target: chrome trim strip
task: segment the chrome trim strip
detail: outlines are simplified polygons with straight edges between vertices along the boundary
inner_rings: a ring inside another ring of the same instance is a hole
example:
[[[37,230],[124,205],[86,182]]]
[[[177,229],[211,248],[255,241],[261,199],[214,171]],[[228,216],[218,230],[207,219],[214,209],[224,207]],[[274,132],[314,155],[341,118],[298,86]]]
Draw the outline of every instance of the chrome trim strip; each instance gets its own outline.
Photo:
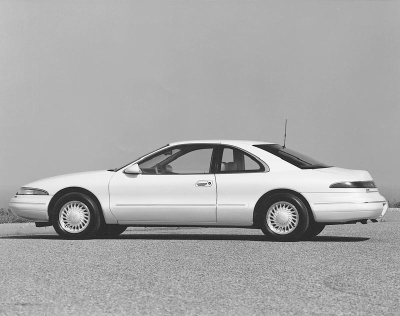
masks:
[[[155,206],[160,207],[178,207],[195,206],[202,207],[207,206],[211,206],[215,207],[217,205],[215,204],[115,204],[115,206],[120,207],[151,207]]]
[[[44,202],[26,202],[12,201],[14,202],[10,202],[10,204],[35,204],[42,205],[46,205],[46,203]]]
[[[314,205],[321,204],[361,204],[378,203],[386,203],[386,201],[371,201],[369,202],[321,202],[313,203]]]

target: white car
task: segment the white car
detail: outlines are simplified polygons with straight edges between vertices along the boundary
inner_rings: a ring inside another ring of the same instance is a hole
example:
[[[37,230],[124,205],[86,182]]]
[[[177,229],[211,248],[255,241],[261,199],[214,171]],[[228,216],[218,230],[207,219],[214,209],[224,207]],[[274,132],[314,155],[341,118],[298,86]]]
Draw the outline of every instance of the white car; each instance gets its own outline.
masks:
[[[9,207],[14,214],[35,221],[38,227],[53,225],[60,237],[73,239],[88,238],[96,236],[118,236],[129,226],[179,226],[260,228],[267,236],[278,241],[295,240],[315,237],[328,225],[360,222],[365,223],[369,220],[373,222],[384,215],[388,207],[387,201],[378,191],[370,174],[366,171],[344,169],[326,165],[304,155],[277,144],[255,141],[196,141],[171,143],[124,166],[116,169],[72,174],[43,179],[26,185],[11,199]]]

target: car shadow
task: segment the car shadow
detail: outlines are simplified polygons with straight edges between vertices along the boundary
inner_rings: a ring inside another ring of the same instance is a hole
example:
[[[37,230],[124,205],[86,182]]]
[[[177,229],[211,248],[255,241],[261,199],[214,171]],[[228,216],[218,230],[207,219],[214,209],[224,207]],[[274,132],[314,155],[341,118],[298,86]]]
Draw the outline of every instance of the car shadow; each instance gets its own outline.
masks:
[[[361,242],[370,240],[370,238],[366,237],[355,237],[335,236],[317,236],[315,237],[310,239],[304,240],[301,241],[306,242]]]
[[[125,234],[115,237],[96,237],[91,240],[137,240],[219,240],[242,241],[251,241],[274,242],[278,242],[262,235],[230,235],[214,234],[210,235],[200,234],[132,234]],[[299,242],[360,242],[367,241],[371,238],[363,237],[355,237],[333,236],[318,236],[311,239],[296,241]],[[19,236],[0,236],[0,239],[22,239],[35,240],[33,239],[64,240],[57,235],[21,235]]]

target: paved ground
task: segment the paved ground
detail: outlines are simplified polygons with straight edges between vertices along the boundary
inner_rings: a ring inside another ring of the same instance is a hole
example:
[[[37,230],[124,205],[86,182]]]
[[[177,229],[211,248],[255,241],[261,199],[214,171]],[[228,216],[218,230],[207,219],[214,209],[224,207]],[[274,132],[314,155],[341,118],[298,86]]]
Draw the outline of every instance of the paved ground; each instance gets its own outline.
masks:
[[[118,238],[81,241],[60,240],[52,228],[36,228],[31,224],[0,224],[0,315],[104,315],[108,314],[145,315],[400,315],[400,212],[389,212],[384,222],[374,224],[331,226],[325,229],[320,236],[311,241],[280,243],[266,240],[259,230],[233,229],[130,229]]]

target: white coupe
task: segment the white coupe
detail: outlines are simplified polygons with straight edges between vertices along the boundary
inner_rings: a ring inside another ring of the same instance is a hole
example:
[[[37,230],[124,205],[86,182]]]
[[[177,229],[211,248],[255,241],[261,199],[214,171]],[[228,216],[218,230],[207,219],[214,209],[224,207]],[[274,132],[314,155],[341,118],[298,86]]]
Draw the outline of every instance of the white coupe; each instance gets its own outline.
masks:
[[[10,201],[9,207],[14,214],[35,221],[37,227],[53,225],[60,237],[72,239],[90,238],[96,236],[118,236],[129,226],[179,226],[259,228],[270,238],[281,241],[311,238],[319,234],[327,225],[374,221],[384,215],[388,207],[387,201],[378,191],[370,174],[366,171],[344,169],[327,165],[278,144],[255,141],[196,141],[172,143],[139,158],[123,167],[109,170],[78,173],[43,179],[23,186]]]

